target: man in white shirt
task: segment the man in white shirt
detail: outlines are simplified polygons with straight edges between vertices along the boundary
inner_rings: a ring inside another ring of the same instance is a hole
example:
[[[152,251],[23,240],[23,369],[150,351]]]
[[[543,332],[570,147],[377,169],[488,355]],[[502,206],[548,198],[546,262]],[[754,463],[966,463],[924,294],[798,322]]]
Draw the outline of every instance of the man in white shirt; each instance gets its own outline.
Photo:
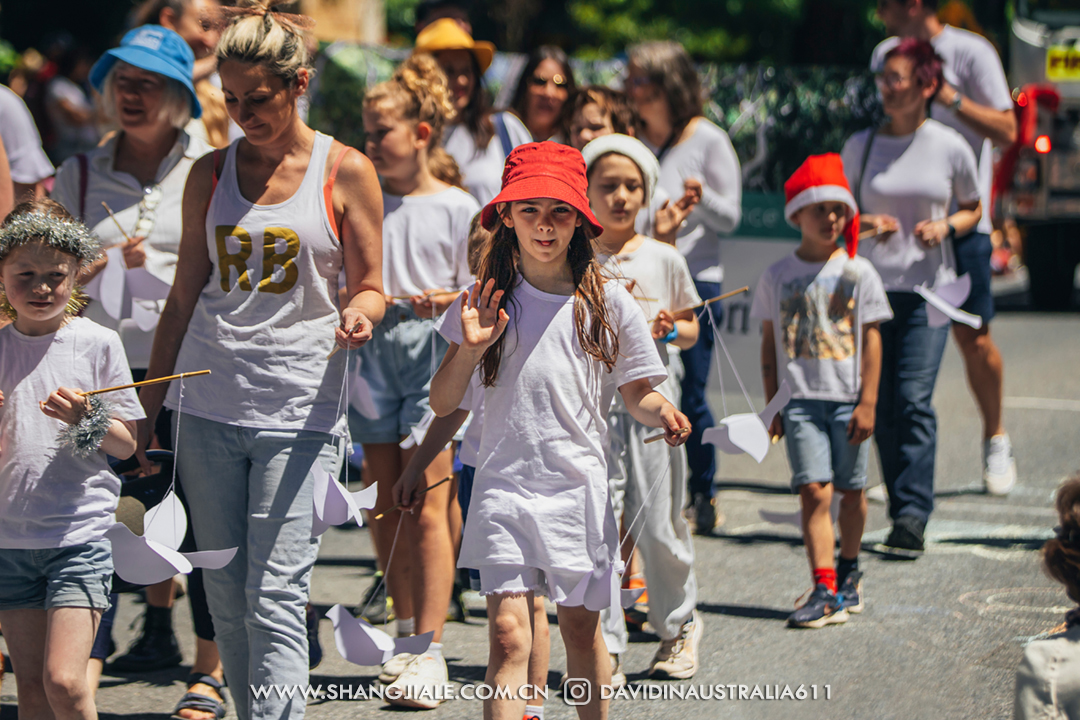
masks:
[[[1016,140],[1017,128],[1010,91],[999,56],[992,45],[979,35],[941,23],[936,14],[939,0],[877,0],[877,11],[891,37],[879,44],[871,58],[871,70],[880,71],[886,53],[905,37],[915,37],[929,41],[942,58],[945,81],[933,101],[931,117],[957,130],[970,144],[978,161],[979,189],[985,207],[989,205],[993,166],[992,145],[1009,146]],[[1010,441],[1002,423],[1003,360],[990,335],[989,322],[994,312],[990,290],[991,212],[984,212],[978,228],[968,236],[953,240],[957,274],[970,274],[973,289],[962,308],[983,317],[982,329],[977,330],[958,323],[953,325],[953,335],[964,358],[968,379],[984,420],[984,483],[989,494],[1005,495],[1011,490],[1016,480],[1016,468]]]

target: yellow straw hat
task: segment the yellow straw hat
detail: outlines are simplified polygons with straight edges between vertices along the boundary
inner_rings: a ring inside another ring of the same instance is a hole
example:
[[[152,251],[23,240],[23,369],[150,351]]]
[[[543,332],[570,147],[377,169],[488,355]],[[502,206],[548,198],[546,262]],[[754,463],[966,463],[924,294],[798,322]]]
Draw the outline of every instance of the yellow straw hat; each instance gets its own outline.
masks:
[[[445,50],[467,50],[473,53],[478,63],[481,73],[485,72],[492,63],[495,47],[492,43],[484,41],[476,41],[454,20],[450,18],[440,18],[423,29],[417,37],[414,52],[422,52],[433,53]]]

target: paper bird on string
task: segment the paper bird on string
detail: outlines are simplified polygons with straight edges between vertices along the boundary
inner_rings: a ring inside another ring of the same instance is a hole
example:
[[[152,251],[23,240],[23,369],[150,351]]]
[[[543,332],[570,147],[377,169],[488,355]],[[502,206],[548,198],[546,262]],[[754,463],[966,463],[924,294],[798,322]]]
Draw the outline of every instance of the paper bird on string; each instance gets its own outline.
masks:
[[[435,414],[429,409],[428,409],[417,424],[411,430],[409,435],[398,444],[403,449],[409,449],[421,445],[431,424],[435,418]]]
[[[705,430],[702,435],[702,442],[713,444],[725,453],[734,454],[747,453],[761,464],[769,449],[770,443],[769,428],[775,416],[791,399],[791,389],[785,379],[774,397],[760,414],[747,413],[730,415],[719,421],[716,426]]]
[[[373,484],[355,493],[350,492],[332,476],[324,470],[317,458],[310,472],[314,475],[313,498],[314,512],[313,516],[312,537],[317,537],[323,534],[329,527],[342,525],[353,519],[359,527],[363,527],[363,515],[361,510],[369,510],[375,507],[377,496],[377,485]]]
[[[383,664],[395,655],[403,653],[418,655],[427,651],[433,638],[433,632],[402,638],[394,638],[373,626],[364,619],[353,617],[342,604],[336,604],[326,614],[333,624],[335,643],[339,652],[344,659],[354,664],[364,666],[375,666]]]
[[[976,329],[982,328],[982,317],[959,309],[969,296],[971,288],[971,277],[966,273],[957,278],[944,280],[939,278],[932,289],[923,284],[915,287],[914,291],[927,301],[927,322],[930,327],[941,327],[952,321],[960,322]]]
[[[220,569],[227,565],[235,555],[238,548],[210,551],[182,553],[178,551],[186,533],[188,516],[174,492],[169,492],[158,505],[146,511],[143,519],[144,535],[137,536],[125,525],[117,523],[104,534],[112,543],[114,569],[117,575],[125,581],[139,585],[152,585],[171,578],[175,575],[190,573],[193,568]]]

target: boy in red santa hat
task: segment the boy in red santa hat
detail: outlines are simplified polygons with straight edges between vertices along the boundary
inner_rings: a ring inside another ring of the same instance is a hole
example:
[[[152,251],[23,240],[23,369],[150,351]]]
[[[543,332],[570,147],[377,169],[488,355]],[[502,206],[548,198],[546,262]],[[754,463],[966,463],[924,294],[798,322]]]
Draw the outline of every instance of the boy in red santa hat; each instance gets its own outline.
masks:
[[[810,156],[785,184],[787,221],[801,230],[801,243],[794,253],[768,267],[757,285],[750,317],[762,320],[762,372],[766,398],[771,399],[785,379],[792,390],[792,399],[769,427],[774,441],[784,436],[793,473],[792,486],[800,495],[804,539],[814,586],[808,600],[789,617],[789,626],[817,628],[843,622],[863,609],[862,574],[858,569],[858,554],[867,515],[865,493],[870,438],[874,427],[881,359],[880,322],[893,317],[881,279],[869,261],[857,256],[858,209],[846,181],[839,154]],[[834,562],[835,541],[831,511],[834,488],[841,494],[839,518],[841,540],[839,562]]]

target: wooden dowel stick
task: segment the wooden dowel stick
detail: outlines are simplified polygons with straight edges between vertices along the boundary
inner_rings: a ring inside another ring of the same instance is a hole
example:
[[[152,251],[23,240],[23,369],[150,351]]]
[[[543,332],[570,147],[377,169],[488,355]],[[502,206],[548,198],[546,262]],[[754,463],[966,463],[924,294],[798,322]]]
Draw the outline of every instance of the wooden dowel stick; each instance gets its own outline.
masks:
[[[644,440],[644,444],[649,444],[663,440],[665,437],[665,433],[660,433],[649,437]],[[686,435],[691,432],[691,428],[684,428],[674,433],[678,436]]]
[[[122,385],[80,393],[80,395],[85,396],[100,394],[132,388],[161,383],[177,379],[196,376],[211,374],[211,370],[206,370],[189,372]]]
[[[449,476],[442,480],[417,492],[414,496],[414,499],[451,480],[453,478]],[[380,520],[387,514],[402,507],[402,503],[398,503],[390,508],[374,516],[374,520]]]
[[[741,288],[701,302],[695,305],[672,312],[672,315],[678,315],[685,312],[697,309],[704,306],[749,291],[749,286],[745,286]],[[650,319],[650,323],[655,322],[659,316]]]
[[[336,345],[326,357],[327,361],[328,360],[335,356],[341,347]],[[363,320],[357,322],[349,332],[349,336],[350,335],[358,330],[363,324]]]
[[[106,202],[102,201],[102,206],[104,207],[122,235],[129,244],[132,240],[125,231],[111,209]]]
[[[869,230],[863,232],[859,234],[858,239],[860,240],[869,239],[877,236],[883,234],[880,228],[876,228],[876,227]]]

